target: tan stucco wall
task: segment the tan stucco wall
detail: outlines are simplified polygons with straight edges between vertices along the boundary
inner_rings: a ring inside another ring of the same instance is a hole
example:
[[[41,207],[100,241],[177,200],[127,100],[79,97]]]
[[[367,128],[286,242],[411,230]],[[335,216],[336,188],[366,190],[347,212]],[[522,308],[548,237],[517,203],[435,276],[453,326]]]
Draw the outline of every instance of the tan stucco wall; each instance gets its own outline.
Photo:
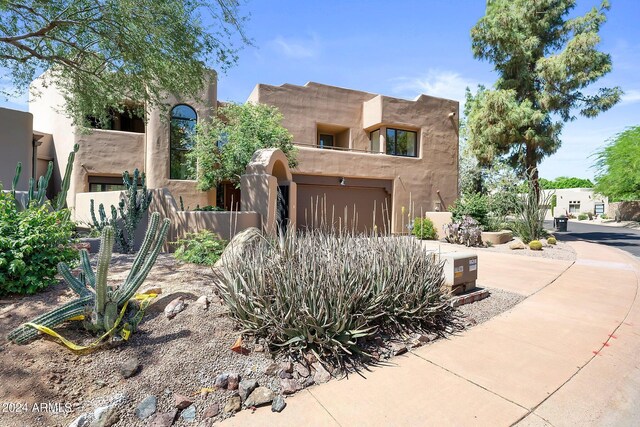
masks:
[[[29,178],[32,177],[33,167],[33,117],[30,113],[4,108],[0,108],[0,180],[5,190],[11,189],[12,181],[14,177],[16,167],[18,162],[22,162],[22,169],[21,178],[17,185],[17,189],[23,191],[28,189]]]
[[[412,209],[414,213],[432,211],[441,206],[444,210],[457,198],[458,166],[458,102],[422,95],[414,101],[410,101],[314,83],[309,83],[304,86],[286,84],[281,86],[257,85],[247,101],[276,105],[284,116],[283,124],[292,134],[295,143],[300,144],[298,155],[299,166],[293,170],[295,174],[325,175],[345,177],[393,180],[392,214],[393,233],[407,232],[402,227],[401,208]],[[418,158],[411,158],[368,152],[370,148],[369,131],[386,126],[416,131],[419,136]],[[331,125],[349,128],[351,137],[350,148],[357,151],[322,150],[308,147],[316,145],[318,125]]]
[[[52,181],[52,191],[55,195],[60,189],[69,154],[72,150],[76,140],[76,129],[72,124],[72,120],[63,114],[64,98],[55,86],[46,83],[47,73],[35,80],[30,84],[29,99],[29,112],[33,114],[33,131],[50,134],[51,138],[47,150],[47,157],[54,161],[54,171]],[[72,179],[67,199],[67,205],[72,208],[75,203],[75,191]]]
[[[166,187],[177,198],[182,196],[185,207],[189,204],[193,209],[197,206],[215,205],[216,196],[214,189],[204,193],[196,189],[196,181],[186,180],[170,180],[169,111],[158,109],[151,109],[148,113],[148,120],[146,128],[145,154],[147,177],[147,184],[149,188],[159,188]],[[167,96],[166,103],[172,107],[179,104],[187,104],[196,110],[198,121],[205,120],[217,112],[217,78],[216,73],[212,71],[208,83],[197,99],[183,98],[171,95]]]
[[[171,106],[166,110],[155,108],[147,112],[148,121],[145,134],[107,130],[82,131],[73,125],[71,120],[63,113],[64,98],[55,86],[45,84],[46,75],[35,80],[31,85],[31,92],[40,94],[39,98],[30,94],[29,109],[34,115],[34,130],[52,134],[52,144],[51,155],[55,161],[54,178],[55,191],[59,190],[66,166],[68,155],[76,142],[81,145],[76,157],[67,202],[70,207],[75,207],[76,195],[89,190],[88,175],[107,176],[120,176],[124,170],[133,171],[136,167],[147,174],[147,188],[167,188],[177,197],[182,196],[184,205],[193,208],[197,206],[215,205],[215,190],[204,192],[197,190],[195,181],[169,180],[169,110],[177,104],[188,104],[196,110],[199,121],[216,112],[214,108],[217,104],[217,84],[216,75],[213,71],[203,92],[195,99],[167,96],[166,103]]]

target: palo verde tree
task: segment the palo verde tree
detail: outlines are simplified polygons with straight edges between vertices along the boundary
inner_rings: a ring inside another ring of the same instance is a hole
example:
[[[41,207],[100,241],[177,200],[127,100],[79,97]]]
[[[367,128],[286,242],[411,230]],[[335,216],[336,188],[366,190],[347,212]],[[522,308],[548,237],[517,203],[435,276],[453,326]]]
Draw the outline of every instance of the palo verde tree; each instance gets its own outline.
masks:
[[[296,155],[296,150],[292,143],[292,135],[281,124],[283,117],[276,107],[263,104],[249,102],[244,104],[226,104],[218,109],[217,113],[211,120],[198,124],[194,137],[195,147],[188,155],[193,164],[197,164],[197,174],[198,188],[204,192],[223,182],[229,182],[239,186],[241,177],[256,150],[267,148],[278,148],[285,154],[290,168],[297,166]]]
[[[543,158],[556,152],[561,144],[560,135],[564,122],[575,120],[577,114],[586,117],[594,117],[618,103],[622,92],[620,88],[601,88],[587,93],[585,89],[611,70],[611,55],[597,50],[600,41],[599,30],[606,20],[605,12],[609,9],[609,3],[605,0],[599,8],[594,8],[582,16],[566,19],[575,4],[575,0],[489,0],[486,13],[471,30],[474,57],[493,63],[499,76],[492,89],[482,87],[473,95],[467,91],[466,114],[470,147],[482,163],[490,163],[495,157],[503,157],[521,173],[531,177],[538,192],[537,166]]]
[[[635,126],[627,129],[614,137],[607,145],[595,154],[596,161],[595,166],[597,170],[595,191],[608,197],[613,201],[620,200],[640,200],[640,126]]]
[[[239,46],[248,42],[242,30],[244,20],[239,11],[239,0],[48,0],[0,0],[0,67],[5,68],[13,90],[1,92],[6,96],[24,92],[37,75],[43,74],[44,85],[54,84],[60,88],[66,102],[66,112],[78,124],[87,124],[87,115],[102,121],[108,120],[109,110],[124,112],[126,104],[163,107],[162,101],[167,92],[196,97],[204,86],[209,67],[216,66],[223,70],[235,63]]]

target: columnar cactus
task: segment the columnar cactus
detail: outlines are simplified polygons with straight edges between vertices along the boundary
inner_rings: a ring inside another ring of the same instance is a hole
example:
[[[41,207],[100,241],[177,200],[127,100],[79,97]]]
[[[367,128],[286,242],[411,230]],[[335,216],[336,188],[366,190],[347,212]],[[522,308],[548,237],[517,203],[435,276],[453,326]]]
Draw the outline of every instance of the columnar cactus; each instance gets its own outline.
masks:
[[[124,223],[123,228],[117,236],[121,250],[126,253],[133,253],[135,242],[135,232],[143,216],[147,211],[152,200],[152,194],[147,190],[146,183],[146,177],[144,173],[140,174],[139,170],[135,169],[132,178],[127,170],[123,174],[123,181],[126,188],[127,197],[120,201],[118,210]],[[138,181],[141,180],[141,190],[138,189]]]
[[[160,214],[156,212],[151,215],[150,223],[140,250],[135,258],[128,276],[120,286],[113,288],[107,285],[107,278],[114,240],[114,231],[111,226],[107,226],[103,229],[97,267],[95,273],[91,267],[88,253],[85,249],[81,251],[81,272],[77,277],[73,275],[68,265],[62,262],[58,266],[59,272],[72,290],[78,294],[79,298],[32,320],[31,323],[52,328],[78,315],[85,314],[85,327],[89,330],[95,332],[106,332],[112,329],[119,314],[123,307],[134,295],[144,281],[155,262],[165,240],[170,221],[164,218],[159,230]],[[24,324],[14,330],[8,335],[8,339],[19,344],[25,343],[37,336],[37,330]]]
[[[92,221],[92,227],[101,233],[108,224],[114,228],[118,227],[117,226],[117,211],[114,205],[111,206],[111,219],[106,216],[104,205],[101,203],[99,206],[99,221],[96,216],[95,211],[95,204],[94,199],[90,199],[90,213]]]
[[[42,206],[45,202],[47,188],[53,172],[53,162],[49,162],[46,174],[40,177],[37,182],[31,177],[29,183],[28,197],[24,207],[18,203],[20,209],[27,209],[33,201],[38,206]],[[66,206],[66,197],[68,192],[75,155],[79,148],[79,144],[75,144],[73,150],[69,155],[65,173],[60,192],[56,197],[56,201],[54,206],[55,210],[63,210]],[[22,163],[18,162],[12,184],[12,192],[15,199],[16,187],[22,171]]]

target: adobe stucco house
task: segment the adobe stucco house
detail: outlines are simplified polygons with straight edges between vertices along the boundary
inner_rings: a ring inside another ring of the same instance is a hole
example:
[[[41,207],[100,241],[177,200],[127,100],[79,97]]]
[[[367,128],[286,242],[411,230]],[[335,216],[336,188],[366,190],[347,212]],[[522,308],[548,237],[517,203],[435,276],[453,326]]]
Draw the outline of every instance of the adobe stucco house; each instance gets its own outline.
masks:
[[[288,213],[299,227],[312,226],[312,218],[318,209],[325,211],[327,217],[349,216],[348,226],[354,225],[354,217],[360,230],[370,229],[374,223],[380,228],[390,222],[393,233],[404,232],[410,208],[416,216],[423,212],[446,209],[457,197],[458,163],[458,102],[424,95],[412,101],[308,82],[305,86],[285,84],[281,86],[257,85],[247,100],[277,106],[284,116],[283,125],[292,133],[294,142],[298,147],[298,167],[291,171],[272,172],[288,180],[275,179],[289,202]],[[68,154],[75,142],[81,145],[75,163],[67,203],[74,208],[78,199],[86,203],[87,195],[78,195],[119,189],[122,171],[138,168],[146,173],[148,188],[167,188],[176,200],[181,196],[186,206],[220,205],[229,209],[231,198],[242,199],[241,211],[259,211],[252,200],[251,170],[243,179],[242,196],[228,184],[206,192],[197,191],[193,178],[185,167],[184,153],[190,148],[189,134],[197,121],[206,119],[218,107],[216,78],[214,73],[201,96],[202,101],[172,97],[166,101],[172,106],[167,112],[155,109],[146,112],[147,122],[139,118],[115,114],[111,122],[89,132],[80,132],[60,110],[63,99],[53,86],[44,86],[40,80],[33,81],[32,87],[41,92],[41,97],[29,101],[29,110],[33,117],[33,126],[49,143],[47,153],[55,162],[55,186],[59,185]],[[78,205],[79,210],[86,211],[87,207]]]

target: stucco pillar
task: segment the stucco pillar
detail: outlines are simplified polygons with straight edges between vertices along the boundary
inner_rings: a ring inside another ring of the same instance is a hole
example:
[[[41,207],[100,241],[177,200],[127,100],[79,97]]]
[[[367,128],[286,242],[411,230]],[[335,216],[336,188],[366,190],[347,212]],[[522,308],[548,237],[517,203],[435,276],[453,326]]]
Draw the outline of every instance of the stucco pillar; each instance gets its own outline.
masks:
[[[381,127],[380,130],[380,153],[385,154],[386,152],[386,146],[387,142],[386,137],[386,127]]]

